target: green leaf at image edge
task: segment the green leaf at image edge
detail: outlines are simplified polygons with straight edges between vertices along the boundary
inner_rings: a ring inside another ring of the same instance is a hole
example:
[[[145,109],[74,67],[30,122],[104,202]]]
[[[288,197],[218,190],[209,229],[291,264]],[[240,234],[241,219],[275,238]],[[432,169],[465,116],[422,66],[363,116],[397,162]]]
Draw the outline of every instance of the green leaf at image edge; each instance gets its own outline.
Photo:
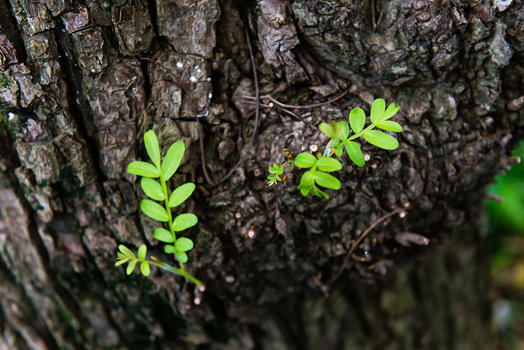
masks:
[[[148,216],[155,220],[162,222],[167,222],[168,220],[168,216],[166,211],[162,206],[157,203],[147,199],[145,199],[141,201],[140,207],[143,212]]]
[[[157,137],[153,130],[148,130],[144,135],[144,142],[147,153],[152,161],[158,169],[159,167],[160,169],[160,151]]]

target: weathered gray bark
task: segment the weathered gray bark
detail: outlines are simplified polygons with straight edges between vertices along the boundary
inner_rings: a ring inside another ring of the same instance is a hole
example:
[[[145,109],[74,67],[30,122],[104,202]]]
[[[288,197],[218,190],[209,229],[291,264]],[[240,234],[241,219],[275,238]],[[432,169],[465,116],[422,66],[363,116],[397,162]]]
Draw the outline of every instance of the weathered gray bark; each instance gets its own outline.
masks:
[[[522,86],[524,37],[522,4],[518,1],[340,0],[261,0],[250,2],[227,0],[67,1],[0,0],[0,130],[2,147],[0,185],[0,349],[203,348],[226,349],[494,349],[489,321],[488,276],[480,222],[484,185],[508,165],[507,155],[524,129]],[[198,214],[199,226],[188,234],[197,242],[187,267],[208,286],[203,295],[184,280],[155,270],[150,278],[129,277],[113,266],[118,243],[138,246],[145,241],[155,255],[162,256],[161,247],[153,238],[153,223],[138,212],[137,201],[143,196],[134,177],[124,173],[128,162],[145,157],[141,137],[146,129],[155,128],[163,146],[181,138],[189,148],[176,182],[195,181],[199,189],[184,209]],[[284,157],[280,150],[285,147],[296,153],[325,144],[316,127],[323,120],[344,120],[350,108],[369,105],[376,96],[402,106],[398,119],[405,127],[398,151],[387,152],[363,145],[372,160],[362,169],[347,163],[340,175],[344,186],[328,200],[304,199],[295,188],[296,174],[287,186],[265,187],[266,166]],[[232,178],[214,188],[205,179],[203,166],[217,183],[236,162],[254,130],[254,105],[240,98],[255,93],[244,27],[251,33],[261,91],[287,103],[304,105],[324,101],[346,90],[350,92],[335,103],[316,108],[284,110],[264,105],[256,140]],[[383,214],[410,204],[406,218],[393,217],[366,237],[337,282],[329,284],[357,236]],[[415,232],[432,240],[429,247],[399,245],[403,232]],[[198,141],[203,141],[203,162]]]

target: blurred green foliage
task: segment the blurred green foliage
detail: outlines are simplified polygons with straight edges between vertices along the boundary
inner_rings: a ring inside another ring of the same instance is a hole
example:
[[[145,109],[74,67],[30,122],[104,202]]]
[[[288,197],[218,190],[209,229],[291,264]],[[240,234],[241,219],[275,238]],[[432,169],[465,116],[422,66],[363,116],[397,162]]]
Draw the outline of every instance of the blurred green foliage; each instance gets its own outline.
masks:
[[[492,200],[488,201],[487,206],[490,228],[490,233],[498,233],[502,231],[514,234],[524,235],[524,162],[519,164],[514,164],[508,172],[504,175],[496,176],[497,183],[488,187],[488,191],[503,198],[503,202],[500,203]],[[518,148],[512,152],[512,156],[517,156],[524,159],[524,141],[521,141]]]

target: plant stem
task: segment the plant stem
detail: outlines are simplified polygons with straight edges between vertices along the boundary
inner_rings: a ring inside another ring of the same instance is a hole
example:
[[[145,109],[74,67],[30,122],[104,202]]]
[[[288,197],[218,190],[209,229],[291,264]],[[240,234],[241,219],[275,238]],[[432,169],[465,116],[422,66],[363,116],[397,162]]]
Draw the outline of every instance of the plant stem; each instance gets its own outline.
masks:
[[[179,269],[177,269],[163,262],[159,263],[155,261],[151,260],[147,260],[150,264],[161,268],[168,271],[182,276],[185,277],[196,285],[199,286],[203,286],[203,283],[199,280],[186,271],[183,267]]]
[[[176,241],[176,236],[173,225],[172,220],[172,215],[171,210],[169,206],[169,199],[166,182],[165,181],[163,177],[163,173],[160,176],[161,187],[165,198],[165,207],[168,217],[168,225],[173,238],[173,243],[177,242]],[[183,263],[176,258],[176,256],[175,251],[173,254],[175,258],[178,262],[180,264],[181,270],[185,271]]]

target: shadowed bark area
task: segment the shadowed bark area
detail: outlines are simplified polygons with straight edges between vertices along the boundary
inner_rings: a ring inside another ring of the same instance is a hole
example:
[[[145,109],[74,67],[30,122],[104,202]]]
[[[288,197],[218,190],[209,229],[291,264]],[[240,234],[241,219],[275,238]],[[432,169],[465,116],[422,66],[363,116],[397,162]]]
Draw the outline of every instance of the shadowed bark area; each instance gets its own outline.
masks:
[[[0,349],[492,349],[496,346],[490,325],[489,276],[481,217],[485,185],[510,166],[509,152],[524,131],[522,78],[524,13],[518,1],[340,0],[259,0],[255,1],[211,0],[62,1],[0,0],[0,205]],[[135,176],[124,172],[130,161],[147,158],[142,139],[145,130],[153,128],[165,148],[177,139],[185,142],[187,154],[171,185],[194,181],[198,189],[181,210],[197,214],[200,224],[185,234],[196,242],[186,268],[207,285],[204,294],[183,279],[155,269],[149,278],[128,275],[114,266],[118,243],[134,248],[143,243],[159,258],[166,255],[153,234],[156,224],[139,211],[138,202],[144,195]],[[266,187],[267,166],[285,159],[282,147],[294,153],[324,148],[327,141],[317,128],[321,121],[346,120],[350,108],[363,107],[368,113],[372,101],[380,96],[402,108],[395,119],[404,126],[397,151],[384,151],[363,143],[363,151],[371,159],[362,169],[346,160],[339,174],[343,189],[329,192],[329,201],[302,197],[296,187],[300,171],[288,175],[287,185]],[[372,230],[354,251],[340,277],[330,284],[359,235],[386,213],[405,209],[406,217],[392,216]],[[255,90],[246,31],[252,42],[261,98],[259,127],[251,148],[247,148],[255,127]],[[329,101],[345,92],[340,100],[310,108],[293,108]],[[241,158],[240,165],[227,180],[220,182]]]

